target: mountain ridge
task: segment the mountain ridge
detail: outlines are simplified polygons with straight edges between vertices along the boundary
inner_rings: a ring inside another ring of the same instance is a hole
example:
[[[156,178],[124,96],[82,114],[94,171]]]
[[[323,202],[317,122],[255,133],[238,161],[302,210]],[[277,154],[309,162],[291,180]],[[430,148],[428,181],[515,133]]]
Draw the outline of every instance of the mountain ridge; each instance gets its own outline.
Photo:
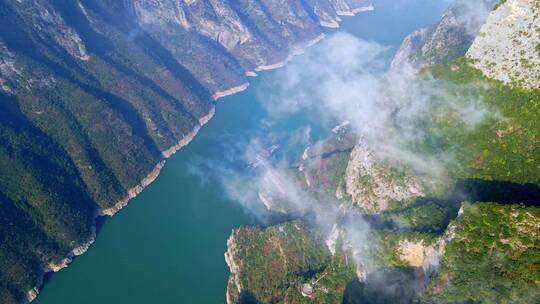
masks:
[[[340,22],[340,15],[351,15],[372,8],[370,1],[357,0],[255,1],[151,1],[147,0],[113,1],[10,0],[0,3],[0,104],[9,111],[0,115],[0,163],[0,200],[3,206],[0,221],[0,258],[0,303],[28,302],[36,297],[45,271],[56,271],[67,265],[73,257],[83,253],[95,238],[95,216],[112,215],[156,178],[166,159],[189,142],[214,113],[214,101],[247,88],[247,76],[255,76],[257,71],[282,66],[289,56],[321,38],[321,26]]]
[[[437,81],[449,90],[431,95],[421,109],[408,105],[406,96],[392,97],[406,101],[398,106],[427,112],[426,119],[416,116],[414,132],[422,139],[400,147],[400,152],[410,148],[415,156],[426,157],[450,151],[452,161],[437,160],[445,171],[443,176],[427,176],[407,168],[407,157],[384,157],[387,149],[371,149],[380,139],[367,143],[361,139],[362,127],[347,129],[348,121],[333,129],[333,135],[307,148],[299,165],[283,170],[272,167],[269,171],[284,181],[260,182],[260,202],[270,211],[285,215],[301,214],[286,221],[263,226],[247,225],[232,230],[225,257],[230,269],[227,297],[229,303],[242,299],[263,303],[283,302],[306,303],[538,303],[540,296],[540,283],[538,246],[540,239],[540,188],[538,148],[540,91],[534,87],[535,65],[516,64],[521,53],[528,62],[536,62],[540,55],[531,51],[537,40],[537,13],[532,8],[536,0],[504,0],[488,14],[480,15],[483,22],[472,27],[475,36],[468,35],[463,23],[458,23],[464,2],[458,0],[443,16],[442,21],[430,28],[419,30],[407,37],[397,54],[390,73],[413,70],[417,81]],[[480,101],[496,116],[469,127],[463,127],[462,114],[454,115],[446,106],[462,99]],[[508,21],[522,14],[528,16],[516,24]],[[393,113],[392,123],[399,125],[400,115]],[[510,72],[527,77],[514,79],[507,77]],[[488,62],[494,58],[500,58],[499,67]],[[324,212],[332,204],[338,211]],[[465,98],[459,96],[463,91],[467,92]],[[501,44],[495,42],[511,37]]]

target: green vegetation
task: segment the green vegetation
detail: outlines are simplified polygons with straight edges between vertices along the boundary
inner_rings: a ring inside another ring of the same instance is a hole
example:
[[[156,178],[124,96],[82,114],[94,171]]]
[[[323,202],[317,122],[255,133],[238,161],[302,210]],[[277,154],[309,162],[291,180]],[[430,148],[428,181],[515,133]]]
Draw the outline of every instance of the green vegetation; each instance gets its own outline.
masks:
[[[442,202],[429,200],[425,202],[419,201],[407,207],[395,201],[395,208],[376,216],[381,227],[375,226],[370,235],[372,266],[379,268],[392,267],[412,271],[410,262],[401,256],[401,244],[409,244],[414,251],[431,246],[432,252],[443,252],[440,271],[432,280],[419,300],[423,303],[537,303],[540,299],[540,280],[538,268],[540,261],[540,209],[521,205],[502,205],[494,203],[465,204],[463,214],[446,226],[456,214],[455,208]],[[499,82],[487,79],[477,70],[469,66],[465,59],[448,64],[435,66],[423,72],[422,77],[433,77],[434,82],[445,87],[456,104],[448,105],[435,98],[432,116],[418,124],[430,131],[429,136],[416,147],[420,153],[453,155],[452,161],[447,163],[450,180],[477,180],[477,191],[487,187],[509,186],[496,191],[514,191],[524,184],[540,185],[540,122],[535,118],[540,117],[540,92],[506,86]],[[344,174],[346,162],[339,154],[330,154],[329,160],[314,159],[315,165],[309,166],[314,187],[328,195],[335,192],[335,185],[323,177],[330,172],[338,177]],[[280,291],[273,289],[272,294],[280,294],[276,299],[285,299],[300,303],[306,300],[298,294],[298,286],[307,279],[293,276],[281,280],[289,283],[273,285],[285,287]],[[480,102],[484,116],[477,121],[463,122],[467,108],[472,102]],[[352,267],[335,269],[342,278],[331,284],[353,284],[354,273]],[[385,172],[396,184],[405,179],[407,174],[390,166]],[[257,297],[264,294],[262,303],[271,298],[260,285],[252,291]],[[257,270],[248,270],[267,277],[265,266],[261,267],[257,264],[249,263]],[[356,292],[345,291],[346,297],[361,294],[365,283],[358,283]],[[310,262],[314,267],[331,264],[337,259],[323,259],[327,262]],[[342,302],[337,293],[326,300],[332,303]],[[368,176],[359,180],[367,186],[372,184]],[[311,278],[320,277],[324,270],[316,272]],[[519,193],[513,193],[517,201],[524,196]],[[442,238],[447,246],[440,244]],[[495,184],[481,184],[490,181]]]
[[[85,191],[84,184],[78,175],[74,165],[63,150],[59,149],[54,142],[26,120],[13,100],[0,98],[0,104],[3,109],[0,114],[0,162],[2,169],[0,173],[0,287],[10,291],[6,297],[18,297],[18,292],[29,290],[35,286],[40,274],[40,265],[60,261],[72,248],[85,241],[90,234],[95,205]]]
[[[390,210],[372,217],[374,225],[369,237],[373,266],[377,269],[391,267],[411,272],[411,259],[424,279],[434,269],[422,269],[423,249],[428,247],[434,255],[442,254],[439,272],[433,277],[418,301],[424,303],[540,303],[540,208],[521,205],[506,205],[488,202],[464,203],[462,213],[456,219],[457,207],[452,204],[430,199],[424,202],[420,200],[404,206],[402,202],[390,202]],[[526,188],[536,190],[540,184],[540,91],[523,89],[486,78],[480,71],[472,67],[467,59],[462,58],[474,38],[457,29],[451,27],[445,30],[445,47],[423,54],[418,51],[412,61],[441,63],[423,70],[418,77],[430,87],[435,86],[442,89],[445,96],[435,95],[431,98],[430,115],[416,124],[427,136],[412,147],[418,153],[433,156],[441,156],[440,160],[447,170],[447,178],[435,182],[427,191],[429,196],[454,200],[452,190],[456,184],[472,187],[478,192],[503,197],[501,204],[509,201],[522,202],[530,193],[518,193]],[[343,180],[338,177],[344,173],[346,161],[340,159],[333,161],[316,161],[308,173],[315,188],[326,194],[332,194],[343,187]],[[392,164],[376,163],[386,169],[385,175],[393,184],[404,185],[408,174]],[[345,291],[346,300],[362,298],[364,283],[356,282],[356,292]],[[371,189],[374,183],[372,176],[363,176],[358,180],[363,188]],[[410,246],[410,261],[402,256],[402,246]],[[330,184],[327,178],[327,171],[336,176]],[[342,300],[337,297],[328,302],[338,303]],[[347,269],[341,269],[346,277],[350,275]],[[289,298],[301,303],[304,298]],[[528,66],[527,58],[521,61]],[[535,47],[540,55],[540,46]],[[532,33],[524,33],[527,38]]]
[[[355,268],[350,253],[341,251],[342,241],[338,240],[336,255],[331,256],[324,244],[323,239],[300,222],[294,221],[263,229],[252,227],[238,229],[235,260],[240,266],[240,286],[260,303],[280,302],[299,303],[341,303],[344,297],[359,296],[372,279],[384,269],[398,269],[402,272],[413,271],[411,263],[422,263],[422,257],[411,253],[410,260],[402,257],[402,243],[424,251],[431,246],[431,252],[443,252],[440,269],[418,300],[422,303],[536,303],[540,298],[540,274],[537,270],[540,263],[540,227],[540,208],[519,205],[502,205],[494,203],[464,203],[462,214],[453,221],[445,233],[430,233],[405,230],[372,230],[369,237],[371,271],[366,281],[355,287],[354,291],[348,290],[356,277]],[[317,282],[313,299],[308,299],[300,294],[301,284]],[[415,275],[400,283],[407,294],[420,287]],[[431,203],[406,213],[438,213]],[[382,290],[372,290],[369,296],[371,300],[385,296]],[[228,288],[234,292],[234,287],[231,281]],[[384,282],[390,284],[392,278],[388,277]],[[441,245],[441,238],[445,239],[445,245]],[[416,292],[408,296],[416,298]],[[413,284],[406,288],[404,284]]]
[[[374,166],[374,170],[376,177],[368,176],[370,175],[361,176],[360,182],[361,186],[364,190],[366,195],[375,201],[377,198],[374,192],[374,187],[397,187],[401,189],[406,189],[412,184],[423,185],[420,187],[426,190],[430,190],[431,186],[430,183],[424,181],[417,177],[417,174],[409,167],[403,164],[394,161],[380,160],[375,160]],[[388,200],[386,210],[401,210],[411,207],[418,197],[410,197],[402,200],[390,199]],[[379,179],[377,186],[375,179]]]
[[[480,101],[487,107],[484,119],[470,128],[464,128],[462,119],[442,108],[426,122],[428,128],[436,129],[421,147],[429,153],[448,153],[454,156],[456,162],[449,164],[451,174],[456,178],[473,178],[513,182],[522,184],[527,183],[533,183],[540,184],[540,118],[540,91],[530,91],[504,85],[503,83],[485,78],[481,72],[471,67],[466,60],[462,59],[456,62],[432,67],[428,70],[434,78],[451,88],[460,88],[460,92],[449,93],[456,96],[455,100],[466,106],[466,102]]]
[[[262,229],[251,226],[242,227],[235,232],[236,241],[234,259],[240,268],[239,281],[234,281],[234,275],[231,276],[228,291],[233,298],[252,297],[259,303],[273,303],[285,301],[291,303],[340,303],[346,283],[355,277],[355,270],[352,262],[348,262],[351,257],[345,258],[345,253],[339,250],[332,256],[324,243],[323,239],[311,232],[307,226],[298,220]],[[313,299],[302,296],[301,290],[303,283],[311,283],[314,289]],[[236,284],[242,286],[242,294],[237,293]]]
[[[456,227],[454,239],[447,246],[440,271],[436,279],[432,282],[428,291],[424,297],[426,303],[459,303],[463,302],[486,303],[537,303],[540,299],[540,272],[538,268],[540,264],[540,229],[538,225],[540,221],[540,209],[533,207],[526,207],[519,205],[500,205],[493,203],[478,203],[474,204],[464,204],[464,213],[451,224]]]
[[[16,303],[34,286],[39,285],[43,267],[49,264],[59,263],[69,251],[87,241],[91,234],[96,209],[109,207],[127,194],[127,190],[139,183],[162,158],[161,152],[175,144],[198,124],[197,118],[208,112],[213,105],[209,93],[200,85],[195,85],[188,72],[180,66],[166,63],[167,51],[159,55],[149,48],[150,39],[142,41],[129,36],[133,28],[124,31],[119,24],[113,24],[91,9],[85,11],[93,18],[90,24],[77,3],[57,1],[19,2],[0,2],[0,57],[14,56],[15,73],[6,79],[6,83],[11,89],[10,94],[0,92],[0,224],[0,303]],[[62,24],[42,25],[39,15],[46,10],[63,17],[85,43],[90,58],[86,62],[70,55],[61,44],[70,39],[67,32],[57,37],[54,30],[63,31]],[[92,1],[92,6],[100,2]]]
[[[423,242],[424,247],[425,246],[433,245],[438,239],[436,234],[417,232],[405,232],[387,231],[384,230],[380,231],[373,231],[370,242],[371,246],[371,251],[374,263],[379,267],[397,267],[406,268],[411,266],[400,258],[399,251],[399,245],[401,241],[418,242]]]
[[[12,92],[0,94],[0,303],[19,303],[25,292],[39,284],[44,266],[60,262],[70,250],[86,241],[91,234],[96,209],[110,207],[150,172],[162,156],[161,152],[175,144],[198,125],[198,119],[212,108],[211,93],[244,81],[242,65],[253,65],[225,52],[223,47],[198,34],[183,30],[175,23],[141,29],[122,1],[104,0],[52,1],[5,1],[0,3],[0,58],[13,54],[16,72],[4,80]],[[465,108],[472,99],[486,106],[486,119],[465,129],[459,111],[434,99],[434,114],[420,124],[433,132],[417,147],[422,153],[451,155],[453,160],[448,166],[452,178],[540,184],[540,92],[510,87],[486,78],[463,59],[435,66],[426,70],[423,75],[446,87],[458,106]],[[540,288],[538,209],[490,204],[465,205],[465,214],[454,221],[457,236],[447,247],[440,273],[425,296],[426,302],[485,301],[501,302],[537,302]],[[238,250],[235,257],[241,266],[238,283],[264,304],[284,300],[293,303],[341,303],[346,285],[357,276],[350,254],[339,249],[333,257],[320,237],[300,222],[290,222],[269,228],[243,227],[237,233]],[[407,267],[395,250],[401,240],[414,240],[432,244],[444,229],[450,212],[439,204],[414,205],[409,202],[390,202],[392,211],[381,214],[382,221],[398,226],[392,230],[378,230],[373,233],[374,259],[380,267]],[[318,145],[319,154],[305,162],[305,175],[294,170],[299,179],[309,178],[314,196],[323,202],[344,188],[343,176],[356,138],[350,133],[340,133]],[[285,55],[288,41],[279,35],[279,29],[258,3],[246,8],[238,1],[233,8],[246,12],[243,16],[268,45],[276,46],[272,58]],[[462,55],[470,41],[458,40],[458,44],[426,55],[431,61],[444,62]],[[81,39],[90,57],[83,61],[71,55],[65,45]],[[390,166],[385,174],[393,183],[404,186],[408,173]],[[307,299],[300,294],[301,284],[310,282],[315,286],[314,299]],[[359,181],[367,188],[373,184],[368,176]],[[450,30],[449,36],[463,36],[462,31]],[[64,25],[78,35],[74,41]],[[50,11],[46,22],[41,14]],[[318,28],[313,26],[306,30],[315,32]]]
[[[356,137],[352,132],[345,131],[333,134],[328,138],[320,141],[310,147],[307,160],[302,161],[302,173],[296,167],[292,173],[298,181],[300,185],[305,185],[307,180],[309,180],[309,185],[306,189],[312,196],[322,201],[329,199],[333,200],[339,188],[343,194],[345,185],[344,178],[351,151],[356,141]]]
[[[419,51],[416,55],[415,62],[428,62],[434,64],[438,64],[448,62],[464,56],[475,38],[468,34],[466,29],[459,27],[450,27],[445,30],[445,37],[447,45],[442,48],[432,48],[423,54]]]
[[[446,230],[447,219],[450,215],[451,208],[442,204],[437,204],[430,202],[422,204],[399,210],[383,212],[381,216],[384,220],[396,226],[400,229],[417,231],[436,232],[440,232]]]

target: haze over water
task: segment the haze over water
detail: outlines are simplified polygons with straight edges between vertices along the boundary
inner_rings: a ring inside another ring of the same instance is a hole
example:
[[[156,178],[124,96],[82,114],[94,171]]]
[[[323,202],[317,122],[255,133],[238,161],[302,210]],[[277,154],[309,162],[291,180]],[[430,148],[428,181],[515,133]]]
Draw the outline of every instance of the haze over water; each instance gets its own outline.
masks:
[[[270,133],[279,134],[273,140],[283,143],[287,142],[287,132],[303,126],[308,122],[299,116],[273,125],[260,123],[268,117],[258,96],[272,94],[271,80],[278,75],[278,71],[269,71],[250,79],[251,85],[247,91],[221,99],[218,104],[215,117],[204,127],[194,141],[171,158],[156,181],[117,215],[106,220],[99,232],[96,241],[85,255],[78,258],[67,268],[51,276],[35,302],[41,304],[80,303],[224,303],[228,273],[223,254],[226,250],[226,241],[232,230],[242,225],[257,223],[256,219],[248,213],[236,202],[227,197],[214,168],[217,163],[221,167],[241,167],[247,165],[239,161],[242,156],[224,152],[236,150],[230,148],[246,141],[255,134],[259,136]],[[407,34],[419,28],[438,21],[447,0],[380,0],[375,2],[376,10],[353,17],[345,17],[340,31],[346,31],[362,39],[371,40],[396,49]],[[325,131],[311,124],[313,141],[325,135]],[[300,156],[296,149],[290,149],[296,157]]]

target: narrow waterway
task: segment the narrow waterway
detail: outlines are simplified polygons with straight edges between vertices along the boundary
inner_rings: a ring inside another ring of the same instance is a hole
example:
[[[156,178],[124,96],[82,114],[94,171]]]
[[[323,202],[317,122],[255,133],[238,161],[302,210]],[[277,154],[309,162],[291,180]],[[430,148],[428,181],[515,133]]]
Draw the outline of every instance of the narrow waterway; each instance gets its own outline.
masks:
[[[277,77],[277,71],[268,71],[251,80],[251,86],[247,91],[219,100],[215,117],[202,130],[193,142],[170,159],[158,179],[116,216],[106,220],[99,230],[97,240],[87,253],[77,259],[66,269],[49,277],[41,293],[34,303],[45,304],[78,303],[224,303],[228,271],[223,255],[226,249],[226,241],[232,229],[245,224],[256,223],[256,219],[251,216],[236,202],[226,196],[215,170],[217,164],[221,168],[229,166],[245,166],[239,160],[240,156],[230,152],[237,143],[248,140],[254,134],[263,135],[270,132],[282,135],[272,140],[286,143],[288,130],[296,129],[306,123],[300,116],[277,124],[263,124],[267,115],[259,97],[273,93],[268,84],[273,77]],[[344,18],[341,29],[363,39],[372,40],[396,48],[407,34],[419,28],[433,23],[438,20],[447,1],[443,0],[375,0],[376,11]],[[324,135],[324,131],[311,126],[313,139]]]

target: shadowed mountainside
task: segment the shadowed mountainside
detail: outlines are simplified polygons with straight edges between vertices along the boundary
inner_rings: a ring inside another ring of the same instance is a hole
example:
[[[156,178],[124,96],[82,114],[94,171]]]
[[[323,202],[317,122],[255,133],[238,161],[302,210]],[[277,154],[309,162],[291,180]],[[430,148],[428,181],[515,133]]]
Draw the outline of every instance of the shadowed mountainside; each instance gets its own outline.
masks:
[[[247,76],[255,76],[257,71],[281,67],[290,56],[322,38],[322,26],[337,27],[341,17],[372,9],[368,0],[302,0],[290,1],[246,0],[235,1],[219,0],[204,1],[98,0],[63,1],[57,0],[9,0],[0,2],[0,175],[0,304],[32,300],[37,294],[36,286],[41,286],[44,271],[56,271],[66,266],[74,256],[84,253],[95,236],[95,216],[114,214],[156,178],[166,158],[188,143],[212,116],[216,99],[247,88]]]

